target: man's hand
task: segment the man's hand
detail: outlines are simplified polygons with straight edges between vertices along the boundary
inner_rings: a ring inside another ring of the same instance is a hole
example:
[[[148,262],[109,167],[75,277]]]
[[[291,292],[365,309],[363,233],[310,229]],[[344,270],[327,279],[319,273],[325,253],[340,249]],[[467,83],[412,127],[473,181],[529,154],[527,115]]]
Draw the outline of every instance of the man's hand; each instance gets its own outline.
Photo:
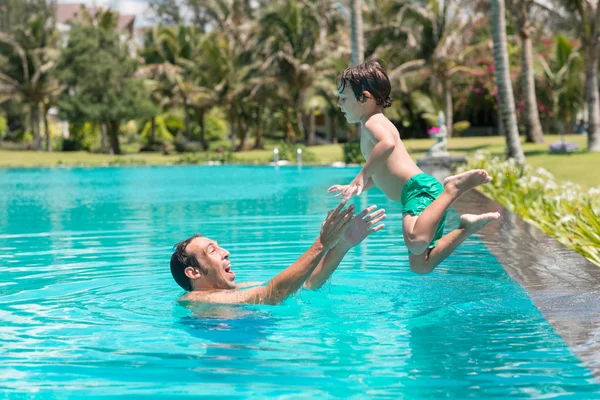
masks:
[[[350,223],[356,206],[352,205],[343,211],[343,209],[346,203],[346,200],[342,200],[336,208],[328,213],[328,216],[322,225],[321,231],[319,239],[325,250],[328,250],[336,246],[338,242],[344,234]]]
[[[375,211],[377,208],[376,204],[365,209],[352,219],[342,238],[340,239],[339,243],[349,249],[363,241],[367,236],[384,228],[384,224],[376,225],[386,218],[385,211],[386,210],[382,209]]]
[[[364,180],[360,174],[348,185],[332,185],[328,190],[328,194],[339,193],[334,196],[337,197],[342,197],[345,201],[354,196],[357,196],[361,194],[365,186]]]

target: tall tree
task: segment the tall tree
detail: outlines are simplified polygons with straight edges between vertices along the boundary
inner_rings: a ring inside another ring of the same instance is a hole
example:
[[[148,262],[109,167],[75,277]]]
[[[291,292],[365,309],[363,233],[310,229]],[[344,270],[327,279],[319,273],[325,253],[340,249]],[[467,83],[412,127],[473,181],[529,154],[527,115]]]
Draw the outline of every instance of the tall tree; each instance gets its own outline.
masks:
[[[600,5],[598,0],[558,0],[573,17],[575,23],[572,24],[577,31],[581,39],[586,68],[585,75],[585,84],[586,98],[588,113],[588,151],[600,151],[600,95],[598,87],[599,83],[598,78],[598,63],[600,56]]]
[[[0,81],[3,85],[0,89],[0,96],[7,100],[20,101],[29,106],[31,132],[34,136],[35,146],[40,151],[42,147],[42,137],[40,133],[40,119],[44,122],[46,142],[46,150],[51,151],[50,136],[47,118],[48,110],[60,88],[55,73],[58,55],[58,34],[51,23],[48,23],[46,13],[42,11],[32,16],[26,23],[15,28],[12,34],[0,33],[0,54],[6,54],[4,62],[0,63]]]
[[[544,138],[539,115],[536,93],[534,74],[534,58],[532,40],[533,35],[535,31],[534,18],[535,7],[543,7],[542,5],[538,5],[536,0],[512,0],[512,7],[516,12],[517,27],[521,41],[521,83],[525,108],[524,117],[527,141],[535,143],[544,143]]]
[[[350,0],[351,12],[351,31],[352,53],[352,64],[357,65],[364,62],[364,38],[363,27],[362,4],[362,0]]]
[[[403,73],[429,67],[431,87],[431,91],[438,99],[444,111],[449,136],[452,136],[454,120],[453,89],[453,77],[457,74],[477,74],[483,72],[470,66],[476,64],[473,59],[491,47],[491,40],[476,41],[476,27],[483,17],[478,12],[465,12],[465,8],[474,6],[474,1],[456,0],[452,1],[434,0],[418,0],[413,2],[399,1],[390,1],[383,10],[384,20],[378,29],[384,32],[402,34],[396,40],[401,39],[418,57],[409,61],[403,60],[399,67],[391,71],[390,77],[396,79]],[[382,37],[380,48],[395,47],[388,45],[386,37]],[[398,53],[399,49],[386,50],[386,54]],[[387,24],[390,28],[384,30]]]
[[[72,24],[67,45],[62,51],[60,61],[61,79],[67,90],[61,98],[60,105],[60,113],[70,122],[90,122],[100,124],[106,130],[113,153],[121,154],[119,138],[120,125],[129,120],[139,118],[149,118],[156,113],[141,79],[133,77],[137,66],[137,61],[131,57],[128,43],[122,39],[116,28],[116,14],[108,10],[91,15],[82,9],[84,18],[82,24]]]
[[[305,0],[275,1],[272,7],[262,18],[261,23],[263,29],[260,42],[263,47],[267,63],[272,69],[274,76],[278,77],[288,90],[287,100],[288,108],[295,109],[297,126],[300,135],[304,136],[308,145],[309,142],[309,131],[306,127],[308,120],[306,103],[308,90],[312,85],[317,74],[318,62],[321,56],[317,50],[317,45],[321,29],[319,21],[319,11],[315,4]]]
[[[505,13],[505,4],[504,0],[492,0],[492,28],[494,48],[494,58],[500,115],[503,129],[505,133],[507,146],[506,151],[507,157],[515,159],[520,164],[525,163],[525,157],[520,142],[516,116],[514,97],[510,76],[508,57],[506,28]]]
[[[554,39],[554,44],[552,53],[548,60],[540,56],[540,62],[543,68],[545,77],[545,82],[549,95],[549,101],[552,106],[552,116],[555,120],[563,122],[565,127],[571,128],[575,125],[574,122],[577,112],[581,110],[585,104],[584,93],[584,65],[579,46],[572,44],[565,36],[557,35]]]

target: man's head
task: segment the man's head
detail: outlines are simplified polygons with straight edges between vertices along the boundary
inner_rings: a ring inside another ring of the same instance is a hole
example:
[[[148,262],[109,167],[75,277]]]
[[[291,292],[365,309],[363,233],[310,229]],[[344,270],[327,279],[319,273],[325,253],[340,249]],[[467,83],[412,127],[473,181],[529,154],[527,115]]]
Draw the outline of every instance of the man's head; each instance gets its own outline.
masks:
[[[175,250],[171,257],[170,266],[172,275],[176,282],[184,289],[188,291],[207,289],[232,289],[236,287],[234,282],[235,274],[230,268],[231,264],[229,257],[230,253],[226,250],[219,247],[218,243],[208,238],[199,235],[195,235],[173,246]]]
[[[345,115],[348,122],[356,122],[360,121],[362,117],[374,111],[379,107],[386,108],[390,106],[392,101],[390,96],[391,90],[391,85],[388,77],[385,71],[379,63],[375,61],[371,61],[359,65],[350,67],[344,70],[338,78],[338,88],[339,100],[338,105]]]

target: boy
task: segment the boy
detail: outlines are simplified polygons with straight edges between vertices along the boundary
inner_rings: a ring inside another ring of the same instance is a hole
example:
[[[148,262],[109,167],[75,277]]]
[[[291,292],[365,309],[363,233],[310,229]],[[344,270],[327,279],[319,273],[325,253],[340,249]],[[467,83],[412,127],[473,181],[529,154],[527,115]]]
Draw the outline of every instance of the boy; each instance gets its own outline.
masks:
[[[445,178],[443,186],[436,179],[423,173],[410,157],[400,138],[398,130],[383,114],[383,109],[391,105],[391,85],[386,73],[379,63],[373,61],[347,68],[338,79],[339,106],[349,123],[361,122],[361,152],[367,161],[363,168],[349,185],[335,185],[329,188],[328,193],[337,193],[336,197],[351,198],[377,185],[392,201],[402,202],[403,208],[403,230],[404,240],[409,252],[410,267],[416,273],[425,274],[430,272],[453,252],[466,238],[480,230],[491,221],[500,218],[500,213],[490,213],[479,215],[465,214],[460,217],[460,227],[442,238],[447,210],[455,200],[467,191],[477,186],[492,181],[485,170],[473,170]]]

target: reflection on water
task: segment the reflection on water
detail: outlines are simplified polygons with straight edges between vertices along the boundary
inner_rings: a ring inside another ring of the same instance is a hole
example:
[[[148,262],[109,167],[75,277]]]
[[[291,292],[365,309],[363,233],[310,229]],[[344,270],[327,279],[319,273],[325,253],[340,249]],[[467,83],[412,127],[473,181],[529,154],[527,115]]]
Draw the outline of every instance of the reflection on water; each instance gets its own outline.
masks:
[[[348,182],[358,170],[324,168],[174,167],[37,170],[5,170],[0,172],[0,340],[0,389],[9,396],[61,397],[150,396],[160,397],[212,395],[226,397],[375,397],[402,398],[548,396],[567,394],[587,398],[600,395],[600,388],[538,312],[522,289],[511,280],[485,246],[476,238],[471,238],[430,276],[418,276],[409,271],[407,253],[402,241],[400,206],[390,202],[376,189],[353,201],[361,208],[373,203],[387,210],[386,228],[349,252],[330,282],[321,292],[304,291],[278,307],[181,304],[176,300],[182,293],[169,274],[170,246],[198,231],[209,236],[228,250],[238,281],[266,281],[296,260],[317,236],[323,216],[338,202],[325,192],[331,184]],[[457,213],[450,213],[447,230],[458,225]]]

